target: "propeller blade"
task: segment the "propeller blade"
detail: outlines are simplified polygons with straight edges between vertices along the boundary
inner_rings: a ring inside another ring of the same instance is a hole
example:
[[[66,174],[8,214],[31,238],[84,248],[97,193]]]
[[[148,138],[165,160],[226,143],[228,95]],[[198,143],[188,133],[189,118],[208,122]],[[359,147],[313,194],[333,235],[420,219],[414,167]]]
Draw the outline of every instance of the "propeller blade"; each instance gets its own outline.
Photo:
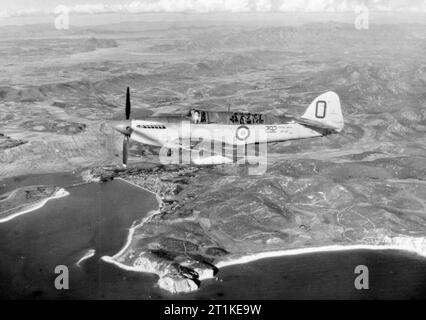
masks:
[[[129,138],[127,137],[126,136],[123,140],[123,164],[125,165],[127,164],[128,156],[128,152]]]
[[[131,88],[127,87],[126,98],[126,106],[125,110],[126,120],[129,120],[130,116],[131,107],[130,98],[130,89]]]

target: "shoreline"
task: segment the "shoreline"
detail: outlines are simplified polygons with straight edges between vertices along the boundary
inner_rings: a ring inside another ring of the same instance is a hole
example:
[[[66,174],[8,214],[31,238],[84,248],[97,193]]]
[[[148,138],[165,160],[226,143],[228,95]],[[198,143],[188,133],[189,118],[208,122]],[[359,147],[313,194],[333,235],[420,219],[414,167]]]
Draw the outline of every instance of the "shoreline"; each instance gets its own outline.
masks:
[[[293,249],[287,249],[249,254],[218,261],[215,265],[218,269],[236,265],[245,264],[264,259],[283,257],[288,256],[305,255],[319,253],[350,251],[362,250],[377,251],[398,251],[411,253],[423,258],[426,259],[426,249],[424,251],[407,248],[401,245],[385,245],[387,244],[379,245],[360,244],[356,245],[336,245],[313,247]],[[127,246],[114,256],[104,256],[100,258],[106,262],[111,263],[125,270],[139,272],[153,273],[150,271],[142,271],[140,267],[129,266],[115,260],[113,259],[120,253],[124,252],[125,248],[129,245],[126,243]],[[404,237],[410,239],[422,239],[426,244],[426,239],[422,238],[414,238]],[[131,234],[133,234],[135,228],[141,225],[138,225],[132,228]],[[206,278],[201,280],[212,279],[210,278]],[[154,272],[154,274],[160,275],[159,274]]]
[[[39,209],[45,206],[45,205],[49,200],[58,199],[69,195],[70,193],[63,188],[61,188],[57,191],[51,196],[44,199],[40,200],[36,203],[32,205],[28,208],[13,214],[9,215],[8,216],[4,218],[0,218],[0,223],[4,223],[10,221],[15,218],[17,217],[28,213]]]
[[[80,267],[82,262],[83,262],[88,259],[89,259],[95,255],[96,251],[95,249],[88,249],[84,255],[76,262],[76,266]]]
[[[105,261],[112,259],[114,259],[118,257],[125,252],[126,249],[130,246],[132,239],[134,233],[137,228],[142,226],[160,211],[156,210],[152,210],[147,213],[147,217],[143,218],[140,223],[136,223],[136,225],[134,221],[132,225],[129,229],[129,233],[127,237],[126,242],[122,248],[117,253],[112,256],[102,256],[101,259]]]
[[[394,245],[387,244],[367,245],[369,244],[349,245],[335,245],[316,247],[293,249],[288,249],[255,253],[227,259],[219,261],[213,265],[220,270],[224,268],[236,265],[246,264],[257,261],[272,258],[287,257],[301,255],[306,255],[318,253],[338,252],[364,250],[375,251],[396,251],[414,254],[426,260],[426,238],[414,238],[404,237],[405,240],[421,240],[424,244],[425,248],[422,250],[415,250],[415,248],[408,248],[402,245],[392,244]],[[159,277],[157,284],[161,287],[159,283],[163,275],[160,270],[146,269],[142,268],[139,266],[129,266],[114,259],[115,256],[104,256],[100,259],[107,263],[110,263],[123,270],[127,271],[154,274]],[[175,294],[182,294],[191,293],[194,291],[184,292],[186,291],[176,292],[163,288],[170,293]],[[204,280],[214,279],[218,276],[216,275],[200,278],[201,284]],[[196,291],[200,290],[200,285]]]
[[[219,269],[235,265],[244,264],[264,259],[309,254],[358,250],[367,250],[376,251],[391,250],[411,253],[426,259],[426,238],[422,237],[398,236],[391,237],[385,236],[376,240],[378,244],[369,244],[327,245],[315,247],[276,250],[254,253],[250,253],[243,255],[235,255],[223,260],[219,260],[213,265]],[[162,203],[162,199],[158,194],[123,178],[116,178],[149,192],[156,196],[158,203],[158,208],[148,212],[146,217],[142,219],[140,223],[134,222],[130,228],[125,245],[121,249],[121,250],[112,256],[102,256],[101,258],[104,262],[112,264],[126,271],[139,272],[155,274],[161,279],[162,275],[161,271],[153,269],[147,269],[140,266],[131,266],[115,260],[120,257],[127,249],[130,246],[135,230],[143,225],[153,217],[160,212],[160,207]],[[202,281],[215,278],[215,276],[203,277]]]
[[[156,193],[125,179],[119,177],[113,179],[121,180],[129,184],[139,188],[148,192],[156,196],[158,206],[156,209],[148,211],[145,217],[138,223],[135,220],[132,225],[129,229],[129,232],[127,237],[126,242],[123,246],[117,253],[112,256],[101,256],[101,260],[105,261],[105,262],[114,264],[123,269],[131,271],[136,271],[141,272],[134,267],[130,267],[115,260],[117,258],[125,252],[130,245],[133,237],[133,235],[136,229],[142,226],[156,215],[160,213],[160,207],[162,203],[161,197]]]
[[[386,236],[378,240],[378,244],[363,244],[341,245],[328,245],[324,246],[268,251],[249,254],[231,257],[227,259],[220,260],[216,263],[214,263],[215,267],[219,269],[231,266],[249,263],[264,259],[272,258],[276,258],[288,256],[304,255],[320,253],[363,250],[376,251],[399,251],[414,254],[422,258],[426,259],[426,238],[422,237],[397,236],[393,237]],[[159,209],[148,212],[152,214],[143,219],[141,223],[131,226],[126,243],[120,251],[113,256],[104,256],[100,258],[105,262],[112,264],[124,270],[128,271],[155,274],[161,278],[163,274],[159,271],[144,269],[139,266],[130,266],[116,260],[129,246],[136,228],[140,227],[159,212]],[[216,278],[214,276],[200,278],[201,281]]]
[[[264,259],[288,256],[304,255],[318,253],[363,250],[377,251],[388,250],[407,252],[415,254],[426,259],[426,247],[424,251],[407,248],[401,245],[391,245],[387,244],[379,245],[360,244],[356,245],[335,245],[314,247],[293,249],[288,249],[255,253],[219,261],[215,265],[218,269],[234,265],[245,264]],[[405,237],[413,240],[418,239],[423,239],[426,246],[426,238],[413,238]]]
[[[159,206],[157,210],[159,210],[160,207],[162,203],[162,200],[160,196],[156,193],[139,185],[135,184],[135,183],[120,177],[116,177],[115,180],[121,180],[129,184],[146,191],[152,194],[156,197],[158,203],[158,207]],[[155,210],[152,210],[149,212],[153,211]]]

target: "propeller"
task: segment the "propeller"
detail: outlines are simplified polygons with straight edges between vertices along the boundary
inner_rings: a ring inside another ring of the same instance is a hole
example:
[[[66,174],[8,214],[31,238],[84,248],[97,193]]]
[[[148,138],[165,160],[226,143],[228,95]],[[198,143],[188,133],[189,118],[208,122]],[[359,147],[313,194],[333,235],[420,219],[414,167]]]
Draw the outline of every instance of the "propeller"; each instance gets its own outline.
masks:
[[[127,87],[126,98],[126,105],[125,110],[126,120],[129,120],[130,116],[131,107],[130,96],[130,89],[131,88]]]
[[[131,110],[130,93],[130,89],[131,88],[127,87],[126,95],[125,116],[126,120],[124,121],[117,121],[113,122],[113,125],[114,129],[124,135],[123,144],[122,158],[123,166],[126,166],[128,158],[128,153],[130,137],[133,131],[131,127],[131,121],[129,121],[130,117]]]
[[[124,167],[127,164],[128,156],[129,137],[130,136],[125,136],[123,140],[123,149],[122,160]]]

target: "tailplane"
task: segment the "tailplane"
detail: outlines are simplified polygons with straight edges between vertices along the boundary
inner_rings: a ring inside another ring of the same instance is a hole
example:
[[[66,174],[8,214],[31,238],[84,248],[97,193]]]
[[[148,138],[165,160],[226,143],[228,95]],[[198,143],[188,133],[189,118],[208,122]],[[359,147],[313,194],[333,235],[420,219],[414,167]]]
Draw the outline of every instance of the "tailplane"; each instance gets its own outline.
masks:
[[[333,131],[339,132],[343,129],[344,123],[339,96],[334,92],[329,91],[321,95],[314,100],[309,106],[303,115],[300,119],[300,122],[303,123],[321,128],[335,130]]]

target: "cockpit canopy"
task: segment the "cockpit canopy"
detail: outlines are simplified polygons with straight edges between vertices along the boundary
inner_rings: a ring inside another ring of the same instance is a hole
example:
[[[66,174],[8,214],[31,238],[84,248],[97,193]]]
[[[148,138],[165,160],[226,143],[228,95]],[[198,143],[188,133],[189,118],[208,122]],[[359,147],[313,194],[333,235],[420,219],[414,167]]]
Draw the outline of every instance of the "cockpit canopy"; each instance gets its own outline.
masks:
[[[187,115],[190,119],[192,123],[208,124],[212,123],[225,124],[266,124],[277,123],[278,121],[274,115],[261,113],[241,112],[210,111],[203,110],[199,109],[191,109]]]

